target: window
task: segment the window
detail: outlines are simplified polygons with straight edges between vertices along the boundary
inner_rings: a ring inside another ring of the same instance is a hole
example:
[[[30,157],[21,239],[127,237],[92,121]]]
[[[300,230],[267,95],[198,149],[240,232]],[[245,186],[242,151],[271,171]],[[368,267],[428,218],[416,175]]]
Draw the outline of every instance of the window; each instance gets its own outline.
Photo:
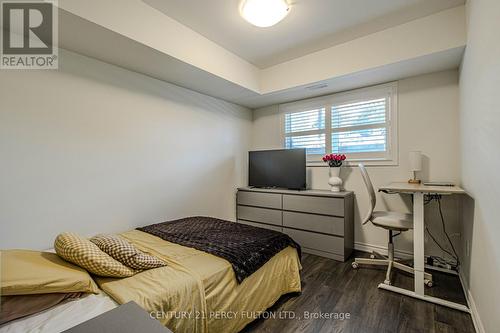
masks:
[[[321,162],[321,156],[327,153],[342,153],[347,155],[347,161],[358,162],[362,161],[369,164],[381,164],[386,165],[397,164],[397,87],[396,83],[391,83],[313,99],[280,105],[283,122],[283,144],[286,149],[299,148],[306,148],[309,164]]]

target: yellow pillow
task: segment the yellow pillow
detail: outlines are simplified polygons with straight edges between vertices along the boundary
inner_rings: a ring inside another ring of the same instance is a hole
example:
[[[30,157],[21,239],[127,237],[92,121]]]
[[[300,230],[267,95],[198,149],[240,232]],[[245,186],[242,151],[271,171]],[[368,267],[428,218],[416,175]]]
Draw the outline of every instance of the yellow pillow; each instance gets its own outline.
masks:
[[[144,270],[166,266],[166,263],[155,257],[144,253],[137,249],[125,239],[115,235],[109,235],[101,234],[90,238],[90,241],[98,246],[103,251],[118,261],[127,266],[139,270]]]
[[[25,250],[5,250],[0,252],[1,268],[0,274],[1,278],[1,294],[5,296],[16,295],[56,293],[69,293],[73,292],[98,293],[99,289],[88,273],[83,269],[64,260],[54,253]]]
[[[96,275],[106,277],[128,277],[134,275],[136,272],[132,269],[124,265],[101,250],[100,250],[98,246],[88,240],[73,233],[60,233],[57,237],[54,244],[55,249],[58,255],[64,259],[77,265]]]

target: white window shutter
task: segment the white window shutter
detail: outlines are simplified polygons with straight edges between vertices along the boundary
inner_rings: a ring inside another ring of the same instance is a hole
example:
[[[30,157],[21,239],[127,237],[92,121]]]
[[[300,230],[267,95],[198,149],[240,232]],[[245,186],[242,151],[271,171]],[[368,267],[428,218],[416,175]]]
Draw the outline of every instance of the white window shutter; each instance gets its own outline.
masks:
[[[309,163],[322,163],[320,156],[329,153],[341,153],[347,155],[347,162],[355,163],[362,161],[367,164],[392,165],[397,164],[397,83],[390,83],[302,101],[279,105],[282,116],[282,134],[283,144],[286,149],[301,148],[306,148]]]
[[[332,151],[335,153],[342,153],[347,154],[352,153],[383,152],[387,151],[387,141],[388,137],[387,128],[387,113],[388,97],[375,99],[337,105],[332,106],[331,113],[332,133],[331,137],[332,143]]]

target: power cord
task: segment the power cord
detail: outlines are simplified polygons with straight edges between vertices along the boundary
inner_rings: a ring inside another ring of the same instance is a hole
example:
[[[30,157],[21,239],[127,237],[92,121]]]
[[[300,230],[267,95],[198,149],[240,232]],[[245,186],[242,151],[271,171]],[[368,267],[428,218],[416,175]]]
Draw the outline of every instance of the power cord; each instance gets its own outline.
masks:
[[[456,266],[457,270],[460,265],[459,257],[451,240],[447,232],[444,217],[442,210],[441,203],[441,195],[435,194],[431,194],[424,197],[424,205],[429,205],[433,200],[437,201],[439,213],[443,231],[452,249],[453,253],[446,249],[439,243],[435,237],[431,232],[427,225],[425,225],[425,229],[428,234],[432,240],[442,251],[448,255],[453,258],[454,262],[450,262],[443,258],[436,256],[431,256],[432,259],[444,265]],[[399,194],[401,193],[391,191],[383,190],[378,190],[387,194]],[[411,198],[412,205],[413,203],[413,195]],[[394,235],[396,236],[400,234]]]
[[[428,204],[435,200],[438,205],[438,209],[442,226],[443,231],[450,246],[453,252],[453,253],[446,249],[438,242],[434,236],[430,231],[426,224],[425,228],[427,232],[435,244],[444,252],[451,256],[455,261],[456,267],[460,266],[459,257],[455,248],[447,231],[443,211],[442,213],[441,199],[441,195],[429,195],[428,199],[423,203]],[[434,257],[439,261],[443,261],[448,264],[444,259],[438,257]]]

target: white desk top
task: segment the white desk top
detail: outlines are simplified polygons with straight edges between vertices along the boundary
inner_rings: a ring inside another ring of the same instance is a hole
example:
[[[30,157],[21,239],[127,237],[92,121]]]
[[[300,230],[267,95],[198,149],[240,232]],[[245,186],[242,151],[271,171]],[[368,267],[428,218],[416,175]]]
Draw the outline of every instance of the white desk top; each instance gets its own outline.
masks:
[[[416,192],[442,194],[462,194],[467,193],[463,189],[457,186],[429,186],[421,184],[412,184],[405,182],[394,182],[384,186],[380,187],[379,190],[386,191],[398,192],[407,193],[414,193]]]

